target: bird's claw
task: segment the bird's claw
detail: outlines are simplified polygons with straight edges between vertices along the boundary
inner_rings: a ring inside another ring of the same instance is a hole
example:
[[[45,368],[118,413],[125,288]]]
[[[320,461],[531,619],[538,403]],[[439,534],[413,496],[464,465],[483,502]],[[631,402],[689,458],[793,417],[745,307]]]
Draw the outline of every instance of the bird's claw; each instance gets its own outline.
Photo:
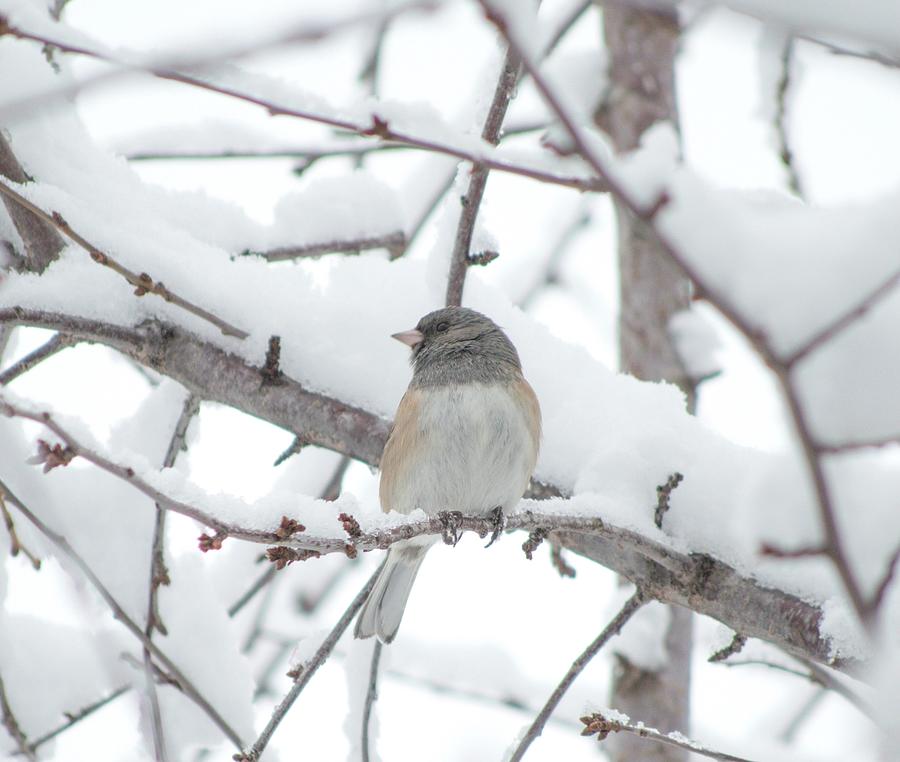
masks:
[[[438,514],[438,517],[442,525],[442,538],[444,543],[455,547],[461,537],[461,530],[463,515],[461,511],[445,511]]]
[[[490,540],[484,548],[489,548],[496,542],[506,525],[506,519],[503,513],[502,508],[498,506],[493,509],[487,516],[493,521],[493,529]]]

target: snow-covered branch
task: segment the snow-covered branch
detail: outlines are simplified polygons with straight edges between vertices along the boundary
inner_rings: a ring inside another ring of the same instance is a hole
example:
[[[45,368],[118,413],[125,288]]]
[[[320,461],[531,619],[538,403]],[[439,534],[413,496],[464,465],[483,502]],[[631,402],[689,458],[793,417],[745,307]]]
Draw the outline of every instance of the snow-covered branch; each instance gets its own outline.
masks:
[[[829,638],[818,629],[823,617],[822,609],[788,593],[764,586],[723,562],[706,555],[681,552],[633,531],[604,522],[601,517],[540,510],[543,505],[557,506],[537,500],[507,518],[506,529],[528,531],[531,535],[523,548],[531,550],[550,533],[565,546],[628,578],[649,597],[686,607],[719,620],[737,632],[771,642],[790,654],[846,670],[854,670],[856,661],[834,658]],[[201,548],[214,551],[227,537],[277,546],[270,551],[270,560],[281,565],[334,553],[354,556],[361,552],[386,548],[396,542],[424,535],[435,535],[454,545],[462,531],[472,531],[484,538],[497,528],[492,517],[466,516],[452,512],[443,515],[365,531],[352,516],[338,516],[335,523],[344,526],[344,533],[329,537],[305,533],[303,525],[286,515],[279,527],[255,527],[224,520],[213,512],[175,499],[153,485],[151,474],[140,474],[136,468],[115,461],[81,443],[47,413],[0,400],[0,411],[43,424],[62,440],[63,445],[42,444],[40,456],[45,468],[59,467],[79,456],[126,482],[167,509],[198,520],[215,532],[201,537]],[[565,499],[557,498],[560,507],[565,509]]]

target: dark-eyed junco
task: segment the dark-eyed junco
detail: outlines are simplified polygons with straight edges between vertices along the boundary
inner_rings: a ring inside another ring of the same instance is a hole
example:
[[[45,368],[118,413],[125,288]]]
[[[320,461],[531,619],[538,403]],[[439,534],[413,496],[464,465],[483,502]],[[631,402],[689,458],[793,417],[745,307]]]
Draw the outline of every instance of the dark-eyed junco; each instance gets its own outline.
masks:
[[[413,378],[399,405],[381,461],[380,499],[382,510],[409,513],[418,508],[432,516],[448,510],[480,515],[512,509],[523,495],[536,462],[541,430],[540,406],[532,389],[523,376],[517,351],[505,333],[490,318],[470,309],[450,306],[422,317],[415,329],[392,335],[412,349]],[[390,549],[385,564],[357,620],[355,635],[360,639],[375,635],[382,643],[390,643],[396,635],[416,575],[425,554],[436,538],[427,536],[395,543]]]

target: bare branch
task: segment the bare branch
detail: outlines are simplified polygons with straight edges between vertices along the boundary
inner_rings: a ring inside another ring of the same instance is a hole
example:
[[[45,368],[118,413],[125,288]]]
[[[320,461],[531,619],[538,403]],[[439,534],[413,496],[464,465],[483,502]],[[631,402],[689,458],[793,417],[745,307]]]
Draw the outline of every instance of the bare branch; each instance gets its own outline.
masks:
[[[789,369],[805,357],[833,338],[850,325],[862,317],[882,300],[891,294],[900,281],[900,269],[897,269],[884,281],[861,299],[856,305],[823,328],[787,357],[780,360],[780,364]]]
[[[315,673],[328,657],[340,638],[362,606],[372,589],[381,570],[380,565],[351,603],[340,619],[311,659],[293,671],[294,683],[290,690],[275,709],[271,718],[255,743],[250,747],[233,757],[236,762],[257,762],[278,726],[284,718],[297,698]]]
[[[127,684],[120,687],[107,696],[74,712],[65,712],[66,722],[65,722],[29,743],[30,750],[36,751],[39,747],[66,731],[79,722],[113,701],[130,690],[132,686]],[[18,752],[16,756],[23,754],[23,752]]]
[[[775,100],[775,114],[774,121],[779,150],[779,156],[787,172],[789,189],[800,199],[805,197],[802,186],[801,179],[795,164],[793,152],[790,145],[787,123],[787,97],[791,82],[791,70],[793,61],[795,42],[793,36],[786,36],[782,45],[780,55],[781,73],[776,85]]]
[[[32,762],[37,762],[37,758],[33,746],[30,745],[25,734],[21,729],[10,705],[2,678],[0,675],[0,713],[2,713],[2,723],[11,737],[15,742],[19,749],[20,753]]]
[[[582,671],[598,652],[613,636],[618,634],[629,619],[644,603],[645,598],[639,589],[626,602],[621,609],[594,640],[574,662],[567,673],[552,694],[510,757],[508,762],[520,762],[531,744],[542,732],[543,728],[564,694]]]
[[[285,105],[190,75],[163,69],[154,69],[150,73],[160,78],[210,91],[261,107],[274,116],[288,116],[318,123],[363,136],[374,137],[387,142],[402,144],[409,148],[442,154],[483,165],[489,168],[579,190],[601,192],[606,190],[606,186],[590,176],[573,176],[561,175],[538,168],[517,164],[500,159],[488,144],[478,151],[437,139],[416,136],[392,129],[387,121],[374,114],[369,124],[358,123],[341,116],[318,113]],[[7,32],[21,38],[54,45],[65,52],[88,56],[116,64],[122,64],[101,53],[53,41],[40,35],[9,26]]]
[[[271,250],[259,252],[249,250],[242,253],[246,256],[258,256],[270,262],[275,262],[305,258],[317,258],[329,253],[357,254],[362,251],[381,249],[387,249],[391,259],[397,259],[406,248],[407,242],[404,231],[395,231],[386,234],[375,236],[366,236],[354,239],[340,240],[335,240],[275,248]]]
[[[370,745],[369,726],[374,703],[377,699],[377,686],[379,665],[383,644],[375,638],[371,660],[369,682],[362,715],[361,750],[362,762],[370,762]]]
[[[274,579],[277,569],[276,565],[270,565],[266,570],[228,609],[228,615],[233,618],[263,589]],[[350,462],[349,458],[341,455],[331,477],[320,494],[320,499],[331,502],[339,496],[343,479]],[[313,603],[303,597],[300,602],[301,608],[307,613],[313,610],[321,599],[321,594]],[[343,565],[332,578],[334,582],[347,567]]]
[[[470,261],[470,249],[478,213],[486,185],[489,169],[482,164],[476,164],[472,167],[467,192],[460,200],[462,207],[456,233],[454,246],[451,256],[446,297],[446,306],[457,306],[461,304],[464,281]],[[503,121],[518,81],[520,65],[517,57],[514,52],[508,49],[482,131],[481,139],[495,146],[499,143]]]
[[[155,506],[156,514],[151,552],[148,604],[145,634],[151,640],[155,630],[166,636],[167,630],[159,613],[158,594],[160,585],[170,585],[169,571],[165,562],[165,528],[167,511],[157,503]],[[165,762],[168,757],[164,736],[161,712],[153,674],[152,653],[145,647],[143,654],[143,660],[146,673],[146,690],[150,707],[151,723],[157,762]],[[163,461],[163,468],[171,468],[175,463],[178,453],[186,449],[187,430],[190,422],[199,409],[200,401],[192,394],[188,393],[170,439]]]
[[[55,212],[48,213],[26,198],[9,185],[0,181],[0,192],[13,201],[53,226],[87,251],[93,261],[110,269],[120,275],[131,285],[135,287],[135,296],[142,296],[149,293],[154,294],[196,316],[216,326],[225,335],[246,338],[249,334],[233,326],[204,309],[195,305],[175,294],[160,282],[155,280],[145,272],[139,274],[122,265],[114,259],[100,250],[71,228],[61,215]]]
[[[735,633],[731,641],[728,645],[712,654],[707,660],[709,663],[716,663],[725,661],[731,656],[741,651],[747,642],[747,638],[739,633]]]
[[[684,478],[681,473],[675,472],[668,479],[665,484],[657,487],[657,505],[654,512],[654,522],[658,529],[662,527],[664,514],[669,510],[669,502],[671,494],[674,491]]]
[[[78,340],[61,333],[57,333],[43,345],[21,359],[0,374],[0,386],[5,386],[37,365],[62,350],[78,343]]]
[[[378,465],[390,424],[376,415],[328,397],[308,391],[294,380],[283,376],[280,384],[260,387],[260,368],[248,364],[239,357],[172,324],[156,321],[148,321],[132,328],[57,313],[13,307],[0,309],[0,324],[28,325],[65,331],[83,340],[96,341],[116,349],[137,362],[173,379],[203,400],[218,402],[262,419],[303,437],[306,442],[344,454],[372,465]]]
[[[752,762],[746,758],[712,750],[703,746],[679,733],[664,734],[655,729],[647,727],[640,723],[633,724],[627,719],[616,719],[608,718],[599,713],[595,713],[581,718],[585,726],[581,734],[587,736],[598,734],[598,740],[602,741],[611,733],[625,732],[633,733],[649,740],[686,750],[692,753],[712,759],[724,762]]]
[[[186,696],[196,703],[229,740],[239,748],[243,745],[241,739],[219,713],[175,664],[159,648],[129,616],[90,567],[68,542],[65,537],[55,532],[45,524],[0,481],[0,488],[6,495],[8,500],[80,570],[110,608],[113,614],[170,673],[175,677]]]
[[[64,241],[54,227],[45,220],[27,209],[4,198],[5,206],[16,229],[24,244],[26,251],[24,266],[34,272],[41,273],[54,261],[65,246]],[[0,133],[0,173],[13,182],[22,185],[31,180],[22,168],[12,151],[4,135]]]
[[[5,493],[0,488],[0,513],[3,517],[5,526],[10,538],[10,555],[14,557],[21,551],[30,561],[34,570],[39,570],[41,566],[41,561],[21,543],[16,532],[14,521],[5,503]]]

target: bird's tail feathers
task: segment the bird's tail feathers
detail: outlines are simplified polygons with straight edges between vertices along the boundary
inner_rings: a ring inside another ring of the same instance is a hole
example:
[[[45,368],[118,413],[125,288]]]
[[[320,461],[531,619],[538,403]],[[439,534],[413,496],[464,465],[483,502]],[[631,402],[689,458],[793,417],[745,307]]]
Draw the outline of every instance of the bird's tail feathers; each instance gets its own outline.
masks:
[[[408,542],[404,541],[396,544],[390,549],[384,566],[358,617],[355,628],[355,638],[366,638],[376,636],[384,644],[391,643],[397,632],[414,582],[420,566],[431,543],[425,545],[412,541]]]

